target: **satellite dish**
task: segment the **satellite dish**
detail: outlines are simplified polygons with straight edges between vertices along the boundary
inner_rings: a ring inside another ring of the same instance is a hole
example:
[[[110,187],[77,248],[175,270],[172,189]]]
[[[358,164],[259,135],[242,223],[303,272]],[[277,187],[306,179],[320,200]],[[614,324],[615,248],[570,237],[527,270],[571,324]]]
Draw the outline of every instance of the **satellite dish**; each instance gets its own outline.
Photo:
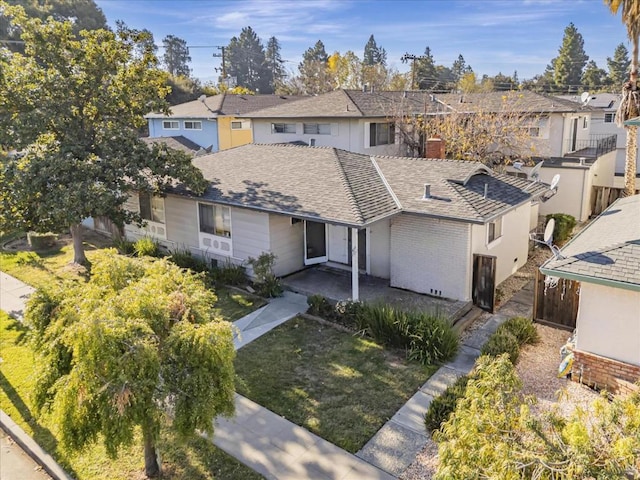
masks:
[[[519,161],[517,161],[513,163],[513,166],[516,170],[521,171],[522,171],[522,167],[524,166],[524,163]]]
[[[550,185],[550,190],[552,190],[556,189],[560,180],[560,174],[555,174]]]
[[[203,103],[206,99],[206,95],[203,94],[198,97],[198,100]]]
[[[555,226],[555,221],[552,217],[547,223],[544,233],[543,238],[545,244],[550,245],[551,245]]]
[[[590,99],[590,93],[587,91],[586,91],[582,93],[581,98],[582,103],[586,105]]]
[[[528,179],[531,180],[538,182],[539,178],[539,172],[543,165],[544,161],[540,161],[539,163],[532,168],[528,175]]]

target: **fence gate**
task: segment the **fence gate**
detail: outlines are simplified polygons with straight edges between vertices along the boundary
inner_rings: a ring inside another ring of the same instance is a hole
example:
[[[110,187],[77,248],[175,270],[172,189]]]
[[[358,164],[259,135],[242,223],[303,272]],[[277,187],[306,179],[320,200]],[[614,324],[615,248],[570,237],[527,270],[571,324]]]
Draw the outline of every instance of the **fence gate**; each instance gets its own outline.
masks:
[[[495,305],[495,294],[496,256],[490,256],[474,254],[473,261],[473,276],[472,295],[473,303],[482,309],[493,313]]]
[[[536,322],[553,326],[569,330],[573,330],[576,325],[579,301],[579,293],[580,283],[576,281],[559,278],[555,287],[545,285],[546,276],[538,271],[537,274],[535,287],[533,317]]]

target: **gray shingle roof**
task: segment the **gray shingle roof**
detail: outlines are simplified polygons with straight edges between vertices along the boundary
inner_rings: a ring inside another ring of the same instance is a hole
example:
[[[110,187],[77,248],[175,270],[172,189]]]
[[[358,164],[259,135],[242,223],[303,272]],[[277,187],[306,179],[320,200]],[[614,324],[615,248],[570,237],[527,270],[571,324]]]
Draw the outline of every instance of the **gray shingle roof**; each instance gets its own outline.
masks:
[[[299,101],[251,112],[246,116],[252,118],[349,118],[372,117],[395,117],[402,113],[407,114],[433,114],[450,111],[455,111],[473,113],[481,110],[491,112],[507,110],[531,114],[572,112],[590,109],[572,101],[528,91],[514,92],[497,92],[462,94],[433,94],[422,91],[386,91],[364,92],[357,90],[337,90],[319,96],[306,98]]]
[[[478,223],[484,223],[518,205],[531,199],[532,195],[546,191],[546,186],[515,177],[495,174],[481,164],[473,162],[396,157],[375,157],[327,147],[309,147],[289,145],[259,145],[251,144],[196,158],[193,162],[213,185],[202,198],[211,201],[317,219],[347,225],[362,226],[382,217],[405,211]],[[424,183],[431,183],[431,199],[423,200]],[[483,195],[487,183],[487,197]]]
[[[307,97],[297,96],[271,95],[248,95],[226,94],[227,93],[206,97],[204,101],[196,100],[176,105],[171,107],[171,114],[167,116],[162,113],[149,113],[144,118],[214,118],[218,116],[236,116],[243,115],[251,111],[295,101]]]
[[[560,277],[567,274],[580,276],[585,282],[591,280],[597,283],[600,280],[616,281],[640,290],[640,196],[636,195],[617,200],[566,245],[561,249],[562,259],[551,258],[540,268]]]

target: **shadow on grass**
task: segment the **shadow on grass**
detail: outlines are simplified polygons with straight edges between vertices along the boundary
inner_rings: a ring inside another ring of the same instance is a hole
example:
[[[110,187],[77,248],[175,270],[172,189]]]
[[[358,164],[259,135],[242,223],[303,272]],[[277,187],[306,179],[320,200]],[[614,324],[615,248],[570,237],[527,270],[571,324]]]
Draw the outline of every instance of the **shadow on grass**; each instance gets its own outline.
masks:
[[[22,323],[18,321],[13,321],[7,325],[7,330],[19,332],[15,340],[15,345],[23,345],[28,341],[27,333],[29,332],[29,328]]]

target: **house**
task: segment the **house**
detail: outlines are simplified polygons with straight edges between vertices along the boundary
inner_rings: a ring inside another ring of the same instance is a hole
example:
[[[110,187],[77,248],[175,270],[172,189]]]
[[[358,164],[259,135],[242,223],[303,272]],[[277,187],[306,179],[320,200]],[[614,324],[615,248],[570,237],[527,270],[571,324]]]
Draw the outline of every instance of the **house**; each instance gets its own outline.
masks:
[[[149,113],[144,117],[148,120],[149,138],[168,137],[182,137],[210,151],[216,151],[250,143],[252,139],[251,120],[237,118],[253,110],[260,109],[293,101],[299,98],[295,96],[263,95],[240,95],[224,93],[212,96],[202,96],[196,100],[173,106],[169,115],[161,113]]]
[[[572,376],[575,380],[620,394],[637,388],[632,385],[640,379],[640,196],[636,195],[617,200],[560,250],[560,255],[549,260],[541,266],[540,271],[547,276],[572,280],[580,282],[580,293],[576,327],[576,335]]]
[[[366,155],[328,147],[250,144],[195,158],[194,163],[212,184],[202,196],[195,196],[178,187],[163,198],[148,195],[131,197],[125,208],[141,213],[148,223],[141,229],[131,224],[125,227],[127,237],[133,240],[149,234],[170,250],[185,249],[199,256],[221,262],[242,263],[267,251],[276,254],[275,274],[283,276],[319,263],[352,271],[352,299],[359,297],[358,273],[388,279],[391,286],[431,295],[463,300],[488,296],[492,308],[494,288],[526,262],[531,218],[537,218],[535,199],[548,192],[548,186],[512,176],[496,173],[476,162]]]

